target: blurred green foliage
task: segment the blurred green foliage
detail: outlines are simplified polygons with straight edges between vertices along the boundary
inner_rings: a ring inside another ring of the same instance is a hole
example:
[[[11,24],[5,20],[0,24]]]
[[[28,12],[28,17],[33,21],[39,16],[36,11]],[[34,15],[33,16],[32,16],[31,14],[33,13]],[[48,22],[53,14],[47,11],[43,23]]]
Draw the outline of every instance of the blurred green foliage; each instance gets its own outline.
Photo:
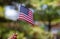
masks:
[[[3,24],[0,23],[0,38],[2,38],[2,39],[6,39],[11,36],[14,32],[17,32],[18,33],[18,39],[24,39],[24,38],[33,39],[34,38],[34,39],[45,39],[46,38],[47,39],[50,35],[51,39],[54,37],[52,35],[50,32],[47,32],[41,29],[40,27],[34,27],[32,28],[31,25],[24,21],[20,21],[16,23],[19,23],[19,26],[13,26],[13,27],[10,27],[10,25],[7,26],[3,26]],[[57,21],[57,19],[60,19],[60,15],[57,12],[58,9],[60,10],[60,7],[59,6],[56,6],[55,5],[53,6],[53,5],[55,1],[58,2],[58,0],[18,0],[18,1],[17,0],[15,2],[25,3],[26,4],[26,7],[33,8],[35,11],[34,11],[34,21],[48,21],[48,20],[51,20],[54,21],[54,20]],[[10,2],[13,1],[13,0],[10,1],[9,0],[0,0],[0,17],[2,17],[3,18],[4,17],[4,9],[3,9],[4,7],[1,6],[4,5],[8,4],[8,1]],[[43,10],[41,8],[42,5],[47,4],[48,6],[47,9]],[[52,4],[49,3],[53,2]],[[27,3],[27,4],[26,3]],[[35,38],[36,37],[36,38]]]
[[[32,39],[34,38],[35,39],[44,39],[43,36],[46,38],[47,38],[51,35],[51,39],[53,37],[52,34],[48,33],[49,32],[46,32],[38,27],[33,27],[29,26],[31,27],[26,26],[21,29],[25,31],[14,30],[16,29],[11,29],[4,27],[0,27],[0,36],[2,36],[3,39],[7,39],[9,37],[15,32],[19,33],[17,35],[19,36],[16,38],[21,39],[25,39],[23,38]],[[20,26],[19,30],[21,28]],[[15,28],[16,28],[16,27],[15,26]],[[37,30],[34,30],[35,29]],[[50,35],[49,36],[49,34],[50,34]],[[2,37],[0,37],[0,38],[1,38]],[[35,38],[35,37],[36,37],[37,38]]]

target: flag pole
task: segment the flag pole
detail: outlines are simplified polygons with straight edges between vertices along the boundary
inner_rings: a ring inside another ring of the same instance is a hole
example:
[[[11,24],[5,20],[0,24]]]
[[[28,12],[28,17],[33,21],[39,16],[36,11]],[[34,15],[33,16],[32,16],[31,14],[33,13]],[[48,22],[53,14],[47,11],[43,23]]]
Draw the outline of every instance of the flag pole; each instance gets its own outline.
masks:
[[[17,28],[19,26],[19,22],[20,22],[18,18],[17,21],[13,22],[16,23]],[[16,6],[16,4],[15,4],[15,7],[18,12],[18,6]],[[22,5],[22,0],[19,0],[19,2]],[[16,28],[15,30],[18,29]],[[19,4],[18,4],[19,5]],[[16,32],[16,31],[15,31]]]

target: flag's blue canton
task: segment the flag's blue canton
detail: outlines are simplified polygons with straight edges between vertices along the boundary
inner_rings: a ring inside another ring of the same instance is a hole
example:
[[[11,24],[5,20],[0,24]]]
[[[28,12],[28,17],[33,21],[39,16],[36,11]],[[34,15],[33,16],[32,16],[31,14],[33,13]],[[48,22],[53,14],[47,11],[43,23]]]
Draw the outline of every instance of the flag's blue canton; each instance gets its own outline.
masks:
[[[21,12],[27,15],[28,15],[28,13],[29,9],[28,9],[23,6],[21,6],[20,11]]]

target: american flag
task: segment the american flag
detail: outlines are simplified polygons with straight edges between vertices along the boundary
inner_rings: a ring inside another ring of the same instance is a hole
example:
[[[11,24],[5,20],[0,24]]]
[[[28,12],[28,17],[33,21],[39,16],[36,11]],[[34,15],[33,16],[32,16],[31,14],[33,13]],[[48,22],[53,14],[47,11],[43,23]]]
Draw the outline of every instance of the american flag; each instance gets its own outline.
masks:
[[[21,5],[20,9],[20,13],[18,19],[19,20],[24,20],[32,24],[34,24],[33,18],[33,14],[32,11],[25,7]]]

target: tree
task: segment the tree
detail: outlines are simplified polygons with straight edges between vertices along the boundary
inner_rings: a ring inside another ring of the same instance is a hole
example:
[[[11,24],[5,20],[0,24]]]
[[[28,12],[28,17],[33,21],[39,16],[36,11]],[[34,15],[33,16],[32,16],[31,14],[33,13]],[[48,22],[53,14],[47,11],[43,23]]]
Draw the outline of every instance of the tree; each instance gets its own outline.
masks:
[[[51,6],[49,6],[44,10],[39,11],[43,13],[39,13],[40,15],[40,20],[44,21],[48,21],[48,31],[52,30],[51,29],[51,22],[56,19],[59,19],[60,16],[59,15],[57,12],[57,8],[56,7],[54,8]]]

